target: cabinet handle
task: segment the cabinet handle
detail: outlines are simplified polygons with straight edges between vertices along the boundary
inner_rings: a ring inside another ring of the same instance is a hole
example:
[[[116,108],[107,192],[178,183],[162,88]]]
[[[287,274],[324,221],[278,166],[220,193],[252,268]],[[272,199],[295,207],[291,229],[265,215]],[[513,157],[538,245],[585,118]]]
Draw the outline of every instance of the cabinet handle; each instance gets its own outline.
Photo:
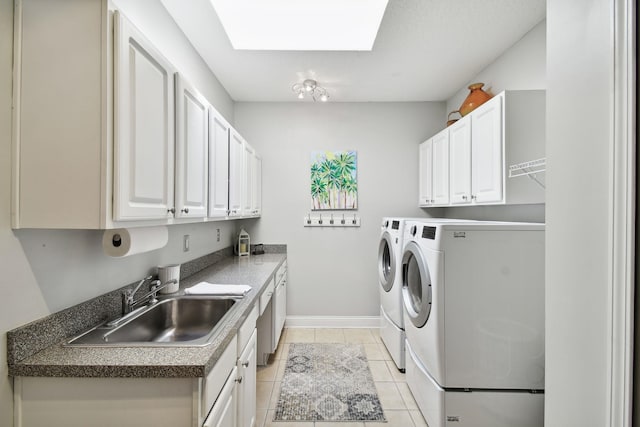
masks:
[[[186,214],[187,214],[189,213],[189,209],[188,208],[184,208],[183,210],[182,208],[182,212]]]
[[[250,363],[249,361],[244,361],[246,362],[242,362],[242,366],[244,367],[248,367]]]
[[[238,384],[242,383],[243,377],[240,377],[235,380]]]
[[[468,198],[465,194],[463,197],[462,195],[462,200],[467,200]]]
[[[477,199],[478,198],[474,195],[472,195],[471,198],[473,200]]]
[[[167,210],[168,213],[175,214],[175,208],[171,208]]]

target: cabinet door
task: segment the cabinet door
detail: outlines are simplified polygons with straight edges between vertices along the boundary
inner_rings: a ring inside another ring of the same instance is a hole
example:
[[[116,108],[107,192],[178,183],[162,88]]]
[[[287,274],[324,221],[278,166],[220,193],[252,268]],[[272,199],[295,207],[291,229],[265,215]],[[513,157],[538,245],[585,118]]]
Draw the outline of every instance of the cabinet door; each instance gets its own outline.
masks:
[[[473,112],[472,121],[472,196],[476,203],[495,202],[503,201],[503,174],[504,168],[503,157],[502,96],[496,96]]]
[[[202,427],[236,427],[237,403],[236,389],[237,371],[237,367],[234,367],[231,374],[227,380],[211,411],[204,422]]]
[[[453,204],[467,204],[471,202],[471,136],[472,116],[467,116],[449,127],[450,171],[450,202]]]
[[[243,164],[244,142],[243,138],[232,128],[230,129],[229,150],[229,209],[230,211],[229,216],[238,216],[242,215],[243,192]]]
[[[243,177],[242,186],[243,190],[242,203],[242,215],[253,215],[253,194],[252,194],[254,182],[255,166],[255,152],[251,146],[245,141],[243,145],[243,168],[242,179]]]
[[[433,202],[432,184],[433,180],[433,171],[432,167],[433,151],[432,139],[430,139],[420,144],[419,151],[419,206],[430,206]]]
[[[207,216],[208,200],[208,157],[209,133],[208,114],[209,104],[201,94],[180,75],[176,73],[176,184],[175,188],[176,217],[187,217],[191,218]]]
[[[209,150],[209,217],[226,217],[229,213],[229,135],[231,127],[216,109],[211,106],[210,111]]]
[[[255,164],[254,169],[253,179],[252,196],[253,201],[252,205],[254,214],[257,215],[261,215],[262,188],[262,160],[259,156],[255,155],[254,160]]]
[[[286,303],[287,305],[286,288],[287,280],[285,276],[277,287],[275,297],[276,306],[275,311],[275,347],[277,347],[279,339],[285,323],[286,317]]]
[[[252,336],[244,349],[238,360],[238,382],[237,427],[254,427],[256,420],[256,371],[257,367],[256,362],[256,347],[257,331],[254,329]]]
[[[432,165],[433,169],[432,180],[432,192],[434,204],[440,205],[449,203],[449,131],[446,129],[432,138]]]
[[[174,153],[175,149],[174,120],[174,68],[147,40],[139,31],[120,14],[116,12],[114,16],[115,27],[114,66],[115,101],[114,110],[114,220],[161,219],[172,217],[174,210]]]

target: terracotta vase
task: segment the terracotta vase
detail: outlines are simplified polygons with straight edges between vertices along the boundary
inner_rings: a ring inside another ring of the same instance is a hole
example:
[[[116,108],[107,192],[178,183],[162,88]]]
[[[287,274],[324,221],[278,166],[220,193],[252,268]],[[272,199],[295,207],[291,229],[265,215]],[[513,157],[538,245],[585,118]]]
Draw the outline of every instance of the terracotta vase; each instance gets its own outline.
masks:
[[[490,99],[491,99],[491,95],[482,90],[484,83],[475,83],[468,86],[470,93],[460,106],[459,111],[462,116],[466,115]]]

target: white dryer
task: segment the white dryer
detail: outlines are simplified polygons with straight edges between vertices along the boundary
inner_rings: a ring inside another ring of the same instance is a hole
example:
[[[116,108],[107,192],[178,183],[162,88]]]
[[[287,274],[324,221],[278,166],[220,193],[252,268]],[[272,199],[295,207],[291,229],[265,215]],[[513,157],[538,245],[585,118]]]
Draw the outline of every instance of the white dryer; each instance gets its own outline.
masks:
[[[407,352],[406,361],[407,383],[429,427],[539,427],[543,425],[544,397],[544,224],[481,222],[436,223],[408,221],[405,225],[402,265],[403,295]]]

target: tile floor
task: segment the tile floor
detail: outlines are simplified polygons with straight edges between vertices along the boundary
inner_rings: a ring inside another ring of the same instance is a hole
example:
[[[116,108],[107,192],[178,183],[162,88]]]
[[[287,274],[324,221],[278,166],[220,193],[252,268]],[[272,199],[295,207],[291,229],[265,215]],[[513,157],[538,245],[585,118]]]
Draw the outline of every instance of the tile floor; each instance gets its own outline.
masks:
[[[397,369],[381,340],[377,329],[296,329],[284,329],[277,351],[270,359],[268,365],[257,368],[257,427],[427,427],[425,422],[406,384],[405,375]],[[383,409],[388,423],[375,422],[317,422],[314,426],[314,422],[274,422],[273,419],[285,366],[289,345],[296,342],[337,342],[363,343],[372,374]]]

